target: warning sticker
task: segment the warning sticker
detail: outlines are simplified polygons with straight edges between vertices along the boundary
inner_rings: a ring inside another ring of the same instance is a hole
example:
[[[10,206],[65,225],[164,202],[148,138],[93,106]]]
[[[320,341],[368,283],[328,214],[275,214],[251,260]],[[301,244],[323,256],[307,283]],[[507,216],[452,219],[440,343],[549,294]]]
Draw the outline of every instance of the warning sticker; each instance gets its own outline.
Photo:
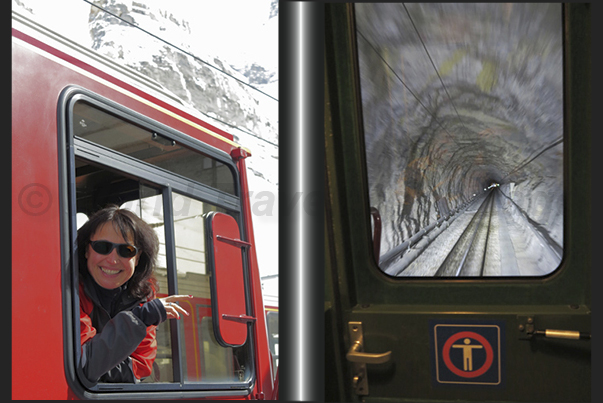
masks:
[[[435,384],[484,385],[500,386],[503,381],[503,367],[504,363],[502,338],[504,334],[504,322],[482,321],[438,321],[432,320],[430,324],[431,352],[433,365],[432,376]]]

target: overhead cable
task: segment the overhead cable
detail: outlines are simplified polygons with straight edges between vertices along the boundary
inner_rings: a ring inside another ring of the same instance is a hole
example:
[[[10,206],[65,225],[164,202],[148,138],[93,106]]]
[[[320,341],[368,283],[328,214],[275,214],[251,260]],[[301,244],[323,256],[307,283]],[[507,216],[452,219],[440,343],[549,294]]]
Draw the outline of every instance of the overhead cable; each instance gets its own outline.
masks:
[[[540,151],[539,153],[532,157],[528,157],[526,161],[521,163],[515,168],[508,173],[502,178],[503,180],[508,177],[513,173],[523,168],[532,162],[537,158],[547,151],[556,146],[563,143],[564,139],[561,137],[550,144]]]
[[[467,131],[469,130],[464,125],[456,107],[454,104],[446,86],[443,81],[435,64],[415,24],[405,4],[403,3],[404,8],[419,39],[438,77],[453,107],[460,122]]]
[[[435,114],[428,109],[421,101],[419,98],[405,82],[401,78],[397,73],[384,58],[369,40],[362,33],[357,27],[356,30],[360,37],[364,39],[367,43],[379,57],[383,62],[391,71],[395,76],[402,84],[413,96],[422,107],[432,116],[435,121],[448,135],[452,140],[455,143],[460,147],[460,145],[454,137],[448,131],[437,119]]]
[[[210,63],[203,60],[191,53],[185,50],[150,32],[131,22],[126,20],[115,14],[95,4],[91,1],[87,0],[82,0],[85,2],[116,18],[125,23],[136,28],[162,42],[172,47],[202,63],[220,72],[242,84],[249,87],[254,90],[278,102],[278,99],[257,88],[246,82],[230,74],[215,66]]]

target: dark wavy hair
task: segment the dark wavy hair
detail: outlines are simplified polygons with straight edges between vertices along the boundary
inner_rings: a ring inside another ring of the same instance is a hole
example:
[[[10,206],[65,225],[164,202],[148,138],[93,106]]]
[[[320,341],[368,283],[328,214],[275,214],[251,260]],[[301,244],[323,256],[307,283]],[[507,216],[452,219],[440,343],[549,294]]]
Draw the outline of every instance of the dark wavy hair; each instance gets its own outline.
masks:
[[[120,232],[125,240],[131,240],[141,253],[133,275],[128,281],[128,289],[130,294],[138,299],[152,299],[158,290],[158,285],[154,275],[159,247],[159,240],[153,228],[143,220],[127,209],[121,209],[115,205],[111,205],[94,213],[84,225],[78,230],[77,237],[79,272],[81,279],[89,277],[85,252],[90,242],[90,238],[100,226],[110,221],[116,230]]]

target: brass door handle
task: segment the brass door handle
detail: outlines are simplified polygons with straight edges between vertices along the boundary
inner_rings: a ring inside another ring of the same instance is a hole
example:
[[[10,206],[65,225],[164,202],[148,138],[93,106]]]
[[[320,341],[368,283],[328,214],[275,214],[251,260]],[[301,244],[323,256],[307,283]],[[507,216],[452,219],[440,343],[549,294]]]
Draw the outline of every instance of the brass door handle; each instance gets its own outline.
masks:
[[[392,355],[391,351],[378,354],[367,353],[363,352],[363,344],[364,342],[362,322],[356,321],[352,321],[348,323],[348,328],[351,346],[346,355],[346,359],[351,362],[351,374],[352,376],[351,383],[354,393],[360,396],[365,396],[369,394],[369,385],[366,367],[366,364],[380,364],[390,361]]]
[[[362,352],[362,345],[358,340],[350,348],[346,355],[346,359],[351,362],[354,362],[368,364],[379,364],[387,362],[391,359],[391,350],[380,354],[376,353],[368,353]]]

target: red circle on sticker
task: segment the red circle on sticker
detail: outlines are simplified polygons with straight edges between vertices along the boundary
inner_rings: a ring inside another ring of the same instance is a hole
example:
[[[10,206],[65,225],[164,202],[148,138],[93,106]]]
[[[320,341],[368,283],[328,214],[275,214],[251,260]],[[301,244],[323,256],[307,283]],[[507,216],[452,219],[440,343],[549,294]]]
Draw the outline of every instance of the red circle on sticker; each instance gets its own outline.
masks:
[[[455,374],[464,378],[474,378],[484,374],[492,365],[494,356],[492,347],[488,341],[482,336],[474,332],[464,331],[453,335],[448,339],[444,345],[442,353],[444,362],[448,369]],[[463,349],[463,370],[456,367],[452,362],[450,358],[450,351],[454,343],[460,339],[464,339],[463,344],[454,345],[455,348]],[[483,347],[486,354],[486,359],[483,365],[475,371],[472,370],[472,354],[474,349],[480,349]],[[469,339],[473,339],[479,342],[481,346],[468,344]]]

